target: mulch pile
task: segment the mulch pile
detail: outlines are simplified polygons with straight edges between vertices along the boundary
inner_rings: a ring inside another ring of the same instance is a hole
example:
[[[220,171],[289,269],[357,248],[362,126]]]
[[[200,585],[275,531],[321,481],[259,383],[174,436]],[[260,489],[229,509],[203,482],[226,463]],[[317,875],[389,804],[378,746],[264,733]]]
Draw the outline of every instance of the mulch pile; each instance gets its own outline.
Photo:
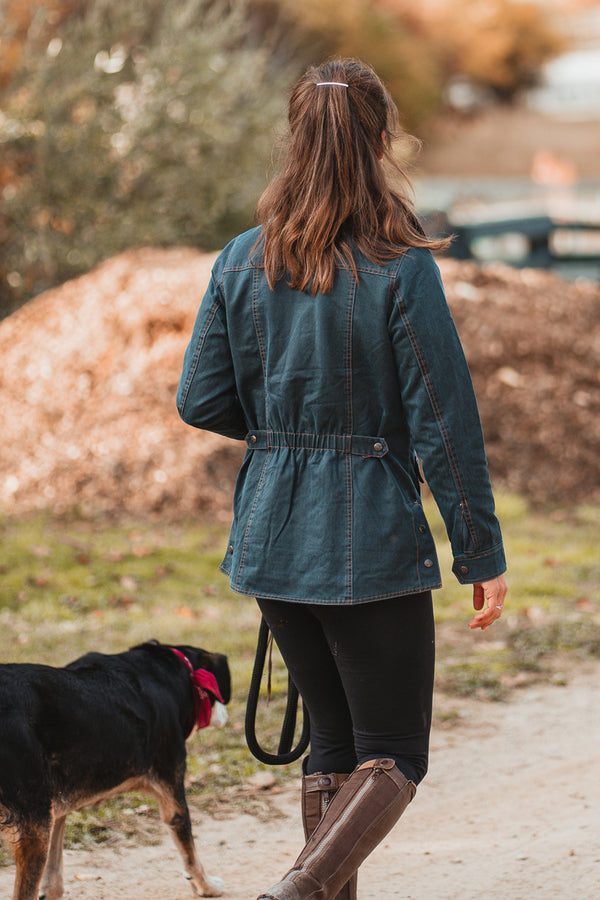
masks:
[[[494,482],[524,495],[535,504],[551,503],[566,506],[600,500],[600,286],[582,280],[573,284],[545,271],[528,269],[518,270],[500,264],[484,266],[447,260],[442,267],[448,297],[473,376],[485,433],[488,460]]]
[[[206,512],[226,521],[230,515],[232,487],[244,445],[187,427],[178,417],[174,401],[182,359],[214,257],[188,249],[126,251],[81,277],[40,296],[0,324],[0,513],[15,515],[46,508],[56,513],[158,515],[172,520]],[[481,411],[494,484],[520,492],[533,502],[566,505],[600,500],[600,287],[587,283],[567,283],[549,273],[444,260],[441,265],[449,300],[470,363]]]

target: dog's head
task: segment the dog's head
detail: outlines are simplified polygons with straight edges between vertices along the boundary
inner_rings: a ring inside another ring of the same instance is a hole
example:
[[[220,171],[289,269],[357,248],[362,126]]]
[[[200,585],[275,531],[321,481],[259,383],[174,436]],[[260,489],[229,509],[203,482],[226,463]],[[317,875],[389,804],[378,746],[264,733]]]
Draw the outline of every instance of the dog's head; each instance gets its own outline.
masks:
[[[227,656],[223,654],[210,652],[203,649],[188,645],[174,644],[164,644],[154,638],[144,643],[131,648],[131,650],[140,650],[165,655],[170,661],[172,658],[171,653],[174,648],[188,659],[193,669],[204,669],[213,674],[216,680],[224,704],[229,703],[231,696],[231,680]]]
[[[195,694],[196,700],[200,699],[200,709],[196,708],[194,717],[189,724],[188,734],[191,733],[195,720],[198,728],[204,727],[209,722],[214,725],[224,725],[228,718],[224,704],[229,703],[231,696],[231,682],[227,657],[219,653],[214,653],[189,645],[163,644],[154,639],[129,649],[133,652],[138,651],[160,659],[172,669],[177,666],[189,665],[192,684],[196,690],[198,678],[200,686],[200,696]],[[213,677],[223,702],[220,702],[202,676],[202,669]],[[202,707],[208,698],[212,712],[206,721],[206,714],[202,712]],[[177,664],[177,656],[182,657]]]
[[[191,664],[194,669],[204,669],[210,672],[214,675],[222,697],[225,704],[229,703],[231,696],[231,682],[227,656],[219,653],[212,653],[205,650],[187,645],[170,645],[188,658]]]

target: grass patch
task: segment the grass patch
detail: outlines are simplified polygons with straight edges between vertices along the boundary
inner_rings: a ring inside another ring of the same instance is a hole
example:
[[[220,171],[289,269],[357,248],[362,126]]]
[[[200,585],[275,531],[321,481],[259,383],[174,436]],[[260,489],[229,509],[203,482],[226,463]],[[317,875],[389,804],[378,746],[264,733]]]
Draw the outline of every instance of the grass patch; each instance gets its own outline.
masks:
[[[469,633],[467,623],[472,614],[471,589],[461,585],[451,576],[445,576],[444,590],[435,594],[436,618],[438,629],[437,689],[447,694],[499,700],[506,699],[513,689],[534,681],[551,679],[558,669],[573,661],[600,657],[600,561],[597,550],[600,521],[600,507],[586,506],[568,510],[530,511],[522,498],[501,494],[498,499],[498,514],[503,527],[508,565],[509,592],[501,622],[484,632]],[[449,572],[452,560],[442,521],[432,501],[426,499],[426,508],[438,547],[442,573]]]
[[[265,771],[273,772],[276,784],[300,774],[300,763],[272,771],[255,760],[246,748],[243,731],[246,698],[255,652],[259,613],[253,600],[230,592],[226,578],[216,571],[227,542],[226,528],[217,524],[95,523],[80,519],[60,520],[40,516],[17,520],[0,520],[0,659],[4,662],[37,661],[59,666],[92,649],[113,653],[153,637],[165,642],[194,644],[229,654],[233,690],[228,727],[200,732],[189,744],[188,776],[191,807],[221,816],[242,808],[259,815],[272,813],[267,792],[252,786],[252,776]],[[588,507],[553,513],[531,512],[519,497],[500,496],[498,505],[507,547],[510,590],[502,623],[475,635],[466,626],[472,614],[470,588],[459,585],[451,574],[451,557],[442,522],[429,498],[425,505],[437,541],[445,587],[434,595],[438,635],[437,691],[447,695],[504,699],[520,684],[550,677],[564,661],[600,656],[600,563],[597,548],[600,507]],[[160,828],[155,802],[145,796],[129,795],[69,817],[67,844],[76,847],[134,837],[154,841]],[[287,677],[276,650],[272,702],[261,705],[259,728],[261,743],[274,752],[284,712]]]

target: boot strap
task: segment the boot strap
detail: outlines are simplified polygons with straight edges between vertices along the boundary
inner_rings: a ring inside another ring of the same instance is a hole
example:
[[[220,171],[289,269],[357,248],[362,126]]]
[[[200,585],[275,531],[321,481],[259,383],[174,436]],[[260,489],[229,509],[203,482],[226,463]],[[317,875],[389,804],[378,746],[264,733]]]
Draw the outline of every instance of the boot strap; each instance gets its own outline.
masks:
[[[348,778],[348,774],[327,773],[329,774],[318,773],[314,773],[316,774],[303,776],[304,789],[307,793],[328,791],[336,791],[344,782]]]

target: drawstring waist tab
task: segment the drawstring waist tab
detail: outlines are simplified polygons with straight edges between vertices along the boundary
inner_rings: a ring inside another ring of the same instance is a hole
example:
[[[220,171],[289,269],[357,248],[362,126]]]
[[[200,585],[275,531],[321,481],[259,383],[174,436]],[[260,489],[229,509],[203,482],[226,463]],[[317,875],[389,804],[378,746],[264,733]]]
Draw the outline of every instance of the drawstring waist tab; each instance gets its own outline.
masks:
[[[388,444],[383,437],[346,434],[326,434],[286,432],[267,430],[255,430],[248,433],[245,438],[248,448],[252,450],[268,450],[274,448],[288,448],[298,450],[326,450],[367,457],[381,458],[388,453]]]

